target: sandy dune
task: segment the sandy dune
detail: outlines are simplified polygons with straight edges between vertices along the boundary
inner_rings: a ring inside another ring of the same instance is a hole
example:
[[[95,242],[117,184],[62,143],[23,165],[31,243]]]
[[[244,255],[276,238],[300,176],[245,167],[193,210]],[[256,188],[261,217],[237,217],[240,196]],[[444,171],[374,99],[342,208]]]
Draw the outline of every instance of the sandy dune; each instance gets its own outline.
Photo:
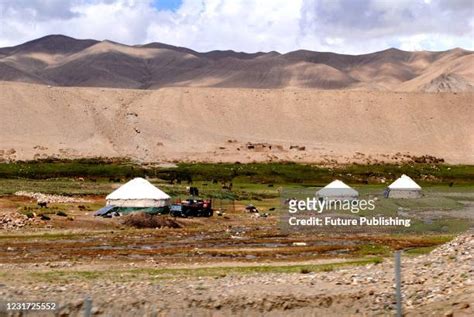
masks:
[[[53,155],[67,158],[88,156],[129,157],[144,161],[164,161],[181,160],[241,162],[287,160],[306,162],[327,162],[335,159],[340,162],[380,159],[386,161],[395,160],[392,156],[397,153],[416,155],[433,155],[454,163],[474,163],[473,93],[372,92],[339,90],[325,91],[302,89],[166,88],[155,90],[56,87],[19,83],[1,82],[0,88],[0,156],[4,159],[35,159]]]
[[[345,55],[327,52],[319,52],[300,50],[282,54],[277,52],[261,53],[246,53],[230,51],[214,51],[202,53],[185,48],[158,43],[153,43],[137,46],[130,46],[108,41],[80,40],[58,35],[51,35],[14,47],[0,49],[0,80],[48,84],[59,86],[105,87],[147,89],[154,89],[166,87],[210,87],[275,89],[288,88],[372,90],[437,92],[442,91],[474,91],[474,73],[473,52],[460,49],[454,49],[442,52],[412,52],[390,49],[365,55]]]

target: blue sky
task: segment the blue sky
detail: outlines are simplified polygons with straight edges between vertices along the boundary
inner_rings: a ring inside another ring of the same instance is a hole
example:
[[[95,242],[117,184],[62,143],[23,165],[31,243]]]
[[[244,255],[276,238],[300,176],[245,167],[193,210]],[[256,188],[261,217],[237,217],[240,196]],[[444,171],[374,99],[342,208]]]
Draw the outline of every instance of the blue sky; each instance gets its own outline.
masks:
[[[166,10],[175,11],[181,6],[182,2],[181,0],[154,0],[153,3],[153,7],[159,10]]]
[[[50,34],[62,34],[78,38],[107,39],[127,44],[139,44],[158,42],[187,47],[199,51],[228,50],[252,52],[261,51],[278,51],[282,53],[299,49],[355,54],[367,53],[394,47],[405,50],[425,50],[438,51],[459,47],[474,50],[474,0],[0,0],[0,47],[15,45]]]

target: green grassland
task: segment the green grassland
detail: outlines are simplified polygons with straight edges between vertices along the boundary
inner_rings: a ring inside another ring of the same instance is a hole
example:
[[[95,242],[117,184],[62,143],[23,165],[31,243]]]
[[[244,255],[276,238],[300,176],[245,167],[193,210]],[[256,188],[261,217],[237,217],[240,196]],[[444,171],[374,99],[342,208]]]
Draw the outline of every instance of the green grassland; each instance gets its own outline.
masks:
[[[282,197],[299,195],[303,198],[313,196],[315,191],[334,179],[343,180],[359,191],[361,199],[377,199],[374,211],[360,211],[359,216],[374,216],[378,215],[397,216],[399,212],[414,212],[428,210],[458,210],[463,208],[465,201],[474,201],[474,165],[421,164],[400,164],[346,165],[335,167],[290,163],[214,164],[200,163],[181,163],[174,167],[168,168],[151,165],[139,165],[129,160],[95,159],[63,160],[45,160],[25,162],[0,163],[0,195],[11,195],[18,191],[27,191],[66,195],[97,195],[103,197],[128,180],[134,177],[147,177],[175,199],[188,197],[186,187],[191,185],[199,188],[201,197],[230,201],[234,200],[241,204],[255,204],[261,211],[276,214],[280,211]],[[392,181],[403,173],[411,176],[423,186],[424,197],[417,199],[385,199],[382,195],[383,189]],[[430,223],[414,222],[412,230],[423,232],[428,229],[434,232],[449,233],[466,229],[471,223],[458,219],[441,219]],[[27,213],[32,211],[27,208],[21,211]],[[87,207],[94,209],[100,207],[95,205]]]
[[[45,160],[21,162],[0,163],[0,195],[11,194],[19,190],[38,191],[52,194],[83,195],[95,194],[100,195],[108,193],[115,183],[122,183],[134,177],[147,177],[171,191],[171,194],[181,195],[182,189],[191,184],[196,185],[210,196],[223,196],[222,185],[232,183],[232,195],[237,195],[241,199],[263,199],[278,196],[280,188],[303,187],[320,187],[335,179],[339,179],[353,185],[365,185],[360,193],[369,192],[373,189],[379,190],[385,186],[382,182],[388,183],[402,174],[406,174],[412,177],[429,191],[429,186],[440,186],[436,191],[454,192],[452,188],[456,188],[456,193],[469,192],[474,188],[474,165],[416,164],[401,164],[346,165],[335,167],[329,167],[307,164],[285,163],[253,163],[249,164],[207,163],[180,163],[176,167],[168,168],[137,164],[130,161],[95,158],[95,159],[59,160]]]
[[[176,167],[168,168],[158,167],[151,165],[140,165],[129,161],[97,158],[95,159],[60,160],[44,160],[21,162],[0,163],[0,179],[17,178],[39,179],[84,177],[95,180],[102,178],[127,179],[140,176],[180,182],[203,181],[235,182],[259,184],[286,184],[293,183],[314,186],[323,185],[335,178],[351,183],[372,184],[379,178],[395,179],[402,174],[407,174],[417,179],[422,183],[435,183],[474,184],[474,165],[419,164],[382,164],[362,165],[354,164],[335,167],[320,166],[312,164],[282,163],[252,163],[248,164],[226,163],[179,163]]]

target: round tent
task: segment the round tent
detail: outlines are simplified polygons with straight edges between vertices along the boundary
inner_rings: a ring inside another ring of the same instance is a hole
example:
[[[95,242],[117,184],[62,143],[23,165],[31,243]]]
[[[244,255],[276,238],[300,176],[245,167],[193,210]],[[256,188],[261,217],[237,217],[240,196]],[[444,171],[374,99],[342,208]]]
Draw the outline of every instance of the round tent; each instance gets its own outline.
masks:
[[[142,178],[134,178],[134,179],[121,186],[106,197],[107,205],[110,206],[132,208],[161,208],[170,205],[170,201],[171,197],[153,185],[148,181]]]
[[[385,192],[385,197],[396,198],[418,198],[422,196],[422,191],[420,186],[407,175],[403,174],[402,176],[389,185]]]
[[[353,200],[358,199],[359,193],[355,190],[343,182],[339,180],[335,180],[320,190],[315,193],[318,198],[327,198],[333,200]]]

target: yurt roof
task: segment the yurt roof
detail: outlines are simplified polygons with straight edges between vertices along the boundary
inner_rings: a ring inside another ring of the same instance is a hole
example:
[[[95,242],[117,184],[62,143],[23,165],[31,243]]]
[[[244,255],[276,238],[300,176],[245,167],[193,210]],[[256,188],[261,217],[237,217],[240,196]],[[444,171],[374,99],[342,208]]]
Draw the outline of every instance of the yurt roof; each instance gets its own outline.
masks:
[[[339,180],[334,180],[334,181],[325,186],[324,188],[331,189],[352,189],[352,188],[343,182]]]
[[[339,180],[334,180],[334,181],[330,183],[316,193],[322,194],[326,194],[324,193],[335,195],[339,194],[338,193],[346,195],[358,195],[358,192],[343,182]]]
[[[389,189],[413,189],[420,190],[421,188],[419,185],[408,176],[404,174],[396,180],[391,184],[389,185]]]
[[[114,191],[106,197],[107,200],[112,199],[122,200],[145,199],[160,200],[169,199],[171,197],[145,179],[141,178],[134,178]]]

